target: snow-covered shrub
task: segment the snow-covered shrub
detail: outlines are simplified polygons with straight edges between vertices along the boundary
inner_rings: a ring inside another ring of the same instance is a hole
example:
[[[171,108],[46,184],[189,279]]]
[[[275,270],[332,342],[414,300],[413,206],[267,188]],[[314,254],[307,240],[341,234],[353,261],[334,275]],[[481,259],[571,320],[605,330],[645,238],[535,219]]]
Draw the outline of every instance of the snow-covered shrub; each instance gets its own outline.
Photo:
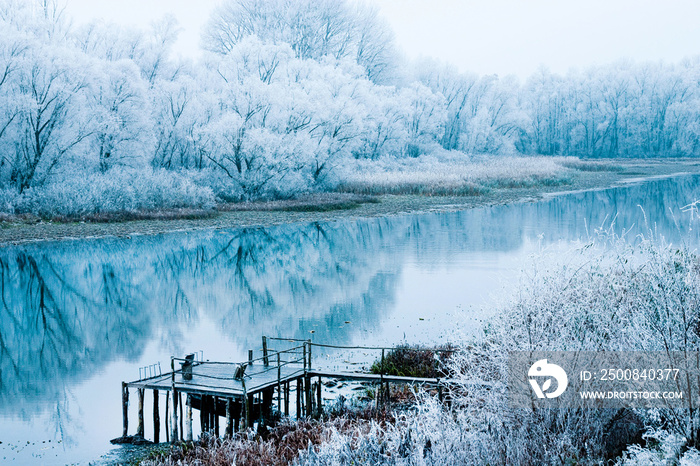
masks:
[[[596,464],[620,456],[620,445],[608,442],[611,436],[619,435],[618,410],[591,410],[563,407],[529,410],[516,408],[509,404],[507,381],[507,353],[511,350],[625,350],[629,351],[678,350],[695,351],[700,344],[697,326],[700,321],[700,261],[696,255],[656,240],[636,239],[629,241],[605,234],[572,252],[536,260],[537,266],[524,277],[515,298],[503,306],[500,314],[486,330],[483,339],[454,355],[449,368],[454,374],[451,407],[446,407],[427,395],[419,396],[415,410],[398,419],[393,425],[352,435],[334,432],[326,443],[302,453],[299,463],[312,465],[355,464],[371,457],[374,464]],[[698,464],[697,437],[694,408],[688,406],[683,409],[665,409],[660,412],[630,411],[638,426],[645,424],[657,434],[646,434],[646,444],[635,445],[640,433],[616,440],[630,446],[619,464]]]
[[[214,195],[210,188],[197,186],[188,178],[178,173],[165,170],[131,170],[115,168],[103,174],[99,173],[90,174],[82,177],[68,177],[43,186],[30,188],[14,200],[14,213],[20,214],[28,213],[47,218],[56,216],[75,217],[100,213],[133,212],[145,210],[187,208],[208,209],[214,206]]]
[[[540,157],[490,157],[474,158],[458,151],[437,151],[434,153],[414,158],[383,157],[377,160],[369,160],[361,159],[352,161],[339,173],[341,190],[364,194],[424,194],[443,195],[478,194],[499,187],[525,187],[555,185],[565,183],[569,178],[569,170],[562,165],[566,158]]]

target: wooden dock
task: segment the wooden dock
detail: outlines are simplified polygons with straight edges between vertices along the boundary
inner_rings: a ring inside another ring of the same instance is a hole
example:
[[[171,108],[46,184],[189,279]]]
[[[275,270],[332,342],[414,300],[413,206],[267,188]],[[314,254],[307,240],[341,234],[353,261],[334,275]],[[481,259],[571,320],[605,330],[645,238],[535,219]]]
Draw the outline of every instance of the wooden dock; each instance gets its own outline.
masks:
[[[344,371],[330,371],[313,367],[312,351],[314,347],[381,350],[382,361],[386,350],[393,348],[343,347],[317,344],[302,340],[262,337],[262,357],[254,358],[253,350],[249,351],[248,361],[240,363],[204,361],[194,353],[184,358],[171,358],[171,372],[162,373],[159,366],[151,366],[140,371],[141,378],[135,382],[122,382],[123,435],[112,443],[136,443],[147,442],[144,438],[144,399],[146,390],[153,392],[153,407],[154,443],[160,442],[160,424],[159,393],[165,392],[165,440],[169,442],[191,441],[193,437],[193,410],[199,410],[201,432],[220,437],[220,417],[226,420],[224,435],[231,436],[236,431],[252,428],[256,422],[271,423],[275,406],[280,415],[290,416],[290,392],[295,391],[294,403],[297,418],[323,414],[323,379],[346,380],[379,384],[380,392],[388,397],[390,383],[435,385],[441,394],[441,380]],[[135,389],[138,397],[138,425],[134,436],[128,436],[128,409],[130,389]],[[271,343],[289,347],[282,349],[268,347]]]

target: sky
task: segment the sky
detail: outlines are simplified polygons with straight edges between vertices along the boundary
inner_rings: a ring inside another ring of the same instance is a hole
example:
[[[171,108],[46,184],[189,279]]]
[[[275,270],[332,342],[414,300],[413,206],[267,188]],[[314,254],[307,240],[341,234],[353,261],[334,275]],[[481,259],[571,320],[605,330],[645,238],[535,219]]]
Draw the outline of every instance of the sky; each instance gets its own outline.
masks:
[[[516,75],[523,79],[543,65],[555,72],[564,73],[570,69],[608,63],[621,58],[676,62],[686,57],[700,54],[700,2],[695,0],[431,0],[368,0],[377,6],[394,31],[399,49],[409,58],[431,57],[452,63],[461,70],[481,74]],[[182,28],[177,50],[192,57],[198,53],[200,32],[211,12],[222,0],[67,0],[69,13],[77,24],[100,18],[123,24],[144,27],[167,14],[175,16]]]

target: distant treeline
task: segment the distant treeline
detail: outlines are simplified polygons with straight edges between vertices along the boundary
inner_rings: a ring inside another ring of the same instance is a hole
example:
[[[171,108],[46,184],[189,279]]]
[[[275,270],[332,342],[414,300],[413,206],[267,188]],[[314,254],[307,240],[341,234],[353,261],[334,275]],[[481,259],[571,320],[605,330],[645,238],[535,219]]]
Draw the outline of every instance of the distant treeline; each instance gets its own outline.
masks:
[[[0,0],[0,211],[16,213],[50,211],[53,205],[74,205],[68,211],[205,206],[218,202],[293,196],[302,192],[334,189],[360,160],[396,160],[454,151],[466,154],[532,154],[607,157],[695,156],[700,142],[700,59],[690,59],[679,64],[621,62],[561,76],[542,70],[521,84],[516,78],[463,74],[448,65],[424,61],[412,64],[399,57],[391,31],[372,8],[346,0],[229,0],[217,9],[202,34],[204,50],[197,62],[183,59],[172,52],[178,26],[167,18],[147,31],[128,30],[105,22],[74,27],[54,0]]]

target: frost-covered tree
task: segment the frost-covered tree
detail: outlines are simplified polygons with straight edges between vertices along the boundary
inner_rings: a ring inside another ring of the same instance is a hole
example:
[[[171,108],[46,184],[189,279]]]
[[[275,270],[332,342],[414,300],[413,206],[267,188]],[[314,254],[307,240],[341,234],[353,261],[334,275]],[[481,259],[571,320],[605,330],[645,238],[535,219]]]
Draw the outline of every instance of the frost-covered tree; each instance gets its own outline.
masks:
[[[228,53],[245,38],[255,36],[266,42],[289,44],[298,58],[320,59],[327,56],[337,59],[350,58],[364,68],[366,76],[374,82],[381,83],[392,79],[391,72],[397,62],[393,44],[393,35],[384,21],[378,16],[376,8],[361,4],[354,4],[346,0],[228,0],[216,10],[203,34],[206,49],[222,54]]]

